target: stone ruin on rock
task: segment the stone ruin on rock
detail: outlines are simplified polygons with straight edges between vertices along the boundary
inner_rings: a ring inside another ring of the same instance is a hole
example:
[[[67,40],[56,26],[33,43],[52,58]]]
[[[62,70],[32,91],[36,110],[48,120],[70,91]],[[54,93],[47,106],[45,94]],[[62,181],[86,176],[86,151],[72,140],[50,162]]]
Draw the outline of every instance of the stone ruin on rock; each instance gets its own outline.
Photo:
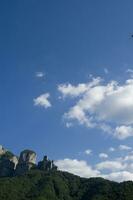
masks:
[[[0,177],[11,176],[17,175],[21,175],[32,169],[37,169],[45,171],[50,171],[57,170],[57,166],[55,165],[53,160],[49,160],[47,156],[44,156],[43,160],[36,164],[36,157],[37,157],[35,152],[30,150],[25,150],[21,152],[19,157],[16,156],[11,152],[5,149],[1,146],[0,147]]]

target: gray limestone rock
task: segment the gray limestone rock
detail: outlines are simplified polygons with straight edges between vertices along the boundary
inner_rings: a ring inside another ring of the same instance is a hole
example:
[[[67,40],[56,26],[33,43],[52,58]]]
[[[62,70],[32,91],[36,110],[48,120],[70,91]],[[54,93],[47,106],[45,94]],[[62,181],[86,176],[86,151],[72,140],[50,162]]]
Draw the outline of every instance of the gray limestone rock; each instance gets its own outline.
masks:
[[[21,152],[20,155],[19,160],[19,164],[24,163],[30,163],[35,164],[36,162],[36,153],[33,151],[29,150],[25,150]]]
[[[16,156],[12,156],[14,157],[10,158],[10,160],[13,164],[14,162],[14,168],[15,170],[18,163],[18,157]]]
[[[7,150],[2,147],[4,146],[0,145],[0,156],[6,153]]]
[[[30,170],[30,169],[35,167],[36,159],[36,153],[33,151],[29,150],[25,150],[21,152],[20,155],[18,163],[16,167],[16,169],[15,173],[18,175],[20,175]]]

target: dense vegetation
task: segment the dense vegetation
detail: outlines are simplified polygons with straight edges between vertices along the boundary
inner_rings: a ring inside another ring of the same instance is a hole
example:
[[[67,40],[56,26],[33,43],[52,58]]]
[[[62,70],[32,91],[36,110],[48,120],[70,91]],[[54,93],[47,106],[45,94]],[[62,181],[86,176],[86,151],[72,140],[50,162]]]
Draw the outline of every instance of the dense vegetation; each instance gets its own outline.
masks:
[[[57,171],[53,172],[45,172],[38,170],[32,170],[26,174],[22,176],[10,177],[0,178],[0,200],[133,200],[133,182],[127,182],[119,183],[113,182],[99,178],[93,178],[87,179],[83,178],[64,172]]]

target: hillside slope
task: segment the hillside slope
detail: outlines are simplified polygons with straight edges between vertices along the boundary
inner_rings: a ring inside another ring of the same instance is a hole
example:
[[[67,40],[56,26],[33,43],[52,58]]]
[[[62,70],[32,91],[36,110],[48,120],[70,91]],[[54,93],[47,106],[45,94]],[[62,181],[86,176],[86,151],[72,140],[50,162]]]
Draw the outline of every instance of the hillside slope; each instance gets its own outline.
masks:
[[[93,178],[87,179],[83,178],[64,172],[56,171],[46,172],[39,170],[34,169],[30,171],[25,174],[20,176],[10,177],[6,177],[0,178],[0,200],[133,200],[133,182],[126,182],[120,183],[113,182],[99,178]]]

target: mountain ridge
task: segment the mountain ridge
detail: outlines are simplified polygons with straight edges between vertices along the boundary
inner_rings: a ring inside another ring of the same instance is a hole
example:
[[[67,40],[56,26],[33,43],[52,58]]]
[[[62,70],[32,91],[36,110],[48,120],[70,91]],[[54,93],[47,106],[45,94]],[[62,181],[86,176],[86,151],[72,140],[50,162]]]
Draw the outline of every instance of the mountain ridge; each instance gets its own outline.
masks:
[[[103,179],[104,178],[82,178],[78,176],[71,174],[67,172],[57,171],[44,171],[37,169],[33,169],[22,175],[18,175],[13,177],[0,177],[0,200],[119,200],[133,200],[133,182],[130,181],[119,183]]]
[[[1,147],[0,152],[0,200],[133,200],[133,182],[130,181],[119,183],[112,181],[107,180],[99,177],[91,178],[82,178],[76,175],[67,172],[59,171],[55,165],[53,161],[49,160],[47,156],[44,156],[43,160],[36,163],[36,153],[31,150],[25,150],[21,152],[19,157],[16,156],[11,152]]]

